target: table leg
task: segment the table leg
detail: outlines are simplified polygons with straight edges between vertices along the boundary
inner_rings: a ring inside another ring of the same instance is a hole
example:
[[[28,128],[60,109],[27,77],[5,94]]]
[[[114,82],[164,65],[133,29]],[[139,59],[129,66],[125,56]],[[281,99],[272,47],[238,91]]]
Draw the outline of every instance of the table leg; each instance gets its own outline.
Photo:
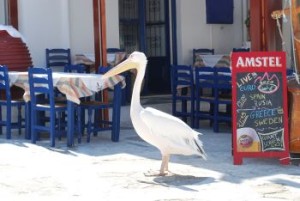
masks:
[[[28,102],[26,102],[25,105],[25,139],[29,139],[27,140],[31,139],[31,105],[30,101]]]
[[[75,123],[74,114],[73,116],[74,112],[74,104],[73,102],[68,100],[67,103],[67,145],[68,147],[72,147],[74,143],[74,128],[75,124],[74,121]]]
[[[122,91],[121,86],[122,85],[118,84],[114,86],[114,90],[113,107],[113,122],[112,135],[111,137],[113,142],[117,142],[119,141],[120,127],[120,121],[121,107]]]

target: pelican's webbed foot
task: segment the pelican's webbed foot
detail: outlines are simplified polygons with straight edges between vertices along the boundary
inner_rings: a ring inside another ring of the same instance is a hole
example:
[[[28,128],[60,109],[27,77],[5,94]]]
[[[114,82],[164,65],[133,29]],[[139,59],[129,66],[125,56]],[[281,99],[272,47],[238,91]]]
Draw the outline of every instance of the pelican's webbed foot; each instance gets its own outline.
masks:
[[[158,171],[150,170],[147,172],[143,174],[148,177],[164,176],[169,176],[174,175],[173,173],[169,171],[163,171],[165,172]]]

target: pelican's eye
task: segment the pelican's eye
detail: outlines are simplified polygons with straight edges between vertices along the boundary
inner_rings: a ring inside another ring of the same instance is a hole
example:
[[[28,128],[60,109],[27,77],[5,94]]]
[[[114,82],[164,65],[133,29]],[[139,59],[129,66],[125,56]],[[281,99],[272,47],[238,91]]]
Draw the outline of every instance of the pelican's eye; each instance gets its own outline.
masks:
[[[130,55],[130,59],[133,60],[134,60],[135,56],[134,55]]]

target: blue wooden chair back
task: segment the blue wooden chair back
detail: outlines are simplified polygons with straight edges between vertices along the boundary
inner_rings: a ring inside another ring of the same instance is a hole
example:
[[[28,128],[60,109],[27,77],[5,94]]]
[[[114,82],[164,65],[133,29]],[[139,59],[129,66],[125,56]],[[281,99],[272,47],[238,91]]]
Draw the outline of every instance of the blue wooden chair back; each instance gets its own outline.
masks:
[[[183,65],[173,65],[171,69],[172,71],[172,90],[175,94],[177,91],[176,91],[179,86],[192,87],[193,87],[194,84],[193,71],[191,66]]]
[[[114,67],[108,66],[99,66],[97,73],[100,74],[104,74],[113,68]]]
[[[197,53],[205,55],[214,55],[214,49],[202,48],[198,49],[193,49],[193,52],[194,54]]]
[[[42,68],[32,67],[28,69],[29,74],[29,78],[30,96],[31,102],[33,106],[33,107],[40,102],[40,100],[37,95],[43,95],[48,98],[43,100],[43,102],[47,101],[51,108],[54,108],[55,104],[54,95],[54,91],[52,73],[52,69],[50,68]]]
[[[1,66],[0,64],[0,89],[2,93],[1,94],[1,100],[7,100],[5,101],[9,104],[11,101],[11,94],[9,80],[8,74],[8,70],[7,66]],[[5,97],[2,97],[3,96]]]
[[[194,126],[193,114],[194,112],[194,81],[193,70],[191,66],[185,65],[172,65],[171,69],[172,75],[171,73],[172,99],[172,112],[173,116],[175,116],[180,117],[183,121],[188,122],[188,118],[190,118],[190,124],[193,128]],[[190,102],[190,107],[188,110],[188,102]],[[177,108],[179,102],[180,105],[181,103],[181,107]]]
[[[107,53],[112,53],[121,52],[125,52],[125,50],[120,48],[107,48]]]
[[[231,126],[232,118],[232,79],[231,72],[230,68],[226,67],[219,67],[217,68],[216,69],[216,81],[215,94],[215,98],[216,102],[215,103],[215,112],[214,128],[214,132],[219,132],[219,122],[228,122]],[[224,105],[226,109],[224,111],[218,110],[220,109],[219,105]]]
[[[25,132],[25,138],[28,139],[30,134],[29,132],[28,123],[26,117],[22,117],[22,107],[25,111],[25,115],[27,115],[28,111],[25,106],[25,103],[23,99],[17,100],[13,99],[11,94],[9,77],[8,73],[8,69],[7,66],[4,66],[0,65],[0,134],[2,134],[2,127],[5,126],[6,128],[6,137],[7,139],[11,139],[11,130],[14,129],[18,129],[19,135],[21,134],[21,129],[26,127]],[[17,108],[17,115],[16,113],[17,118],[14,122],[13,118],[13,107]],[[3,110],[2,109],[5,107],[5,109],[5,110]],[[4,111],[6,110],[6,111],[4,114]],[[1,118],[4,117],[6,118]]]
[[[199,121],[202,120],[209,120],[211,126],[213,121],[215,116],[214,117],[215,96],[214,97],[215,89],[215,68],[213,67],[195,67],[195,114],[194,112],[195,126],[197,128],[199,128]],[[201,106],[204,105],[205,107]]]
[[[86,71],[86,69],[84,65],[78,64],[68,64],[64,66],[64,72],[66,72],[73,73],[71,72],[78,73],[85,73]]]
[[[46,52],[46,65],[48,68],[59,67],[63,68],[66,65],[71,64],[71,53],[70,49],[60,49],[62,48],[48,49],[47,47]]]
[[[211,67],[196,67],[195,70],[195,81],[196,89],[205,89],[203,88],[211,89],[215,88],[215,69],[217,68]],[[196,96],[199,95],[201,96],[203,92],[203,90],[197,90],[198,93],[201,93],[196,95]]]
[[[231,78],[231,72],[230,68],[226,67],[219,67],[214,69],[216,69],[216,88],[219,90],[230,90],[232,89]]]
[[[286,70],[286,75],[289,76],[293,76],[295,71],[293,70],[295,69],[289,68]]]
[[[64,120],[63,113],[67,111],[67,107],[66,104],[60,103],[55,104],[55,96],[53,83],[52,70],[51,68],[42,68],[32,67],[28,69],[29,79],[30,94],[31,104],[31,126],[32,142],[36,144],[37,136],[38,132],[45,131],[50,133],[50,141],[52,147],[56,146],[55,145],[55,140],[56,136],[61,137],[63,131],[63,127],[62,125]],[[45,123],[45,122],[49,122],[49,125]]]
[[[233,47],[232,52],[250,52],[250,48],[234,48]]]

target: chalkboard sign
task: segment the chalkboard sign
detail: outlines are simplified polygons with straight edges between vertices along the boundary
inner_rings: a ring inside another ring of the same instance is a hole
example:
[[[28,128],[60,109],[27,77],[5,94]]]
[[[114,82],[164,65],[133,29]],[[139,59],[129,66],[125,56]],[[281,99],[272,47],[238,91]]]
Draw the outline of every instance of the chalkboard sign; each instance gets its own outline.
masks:
[[[289,164],[288,142],[287,109],[286,65],[284,52],[248,52],[246,53],[233,53],[232,58],[233,104],[233,119],[237,120],[233,122],[234,164],[241,164],[244,157],[279,157],[282,164]]]

